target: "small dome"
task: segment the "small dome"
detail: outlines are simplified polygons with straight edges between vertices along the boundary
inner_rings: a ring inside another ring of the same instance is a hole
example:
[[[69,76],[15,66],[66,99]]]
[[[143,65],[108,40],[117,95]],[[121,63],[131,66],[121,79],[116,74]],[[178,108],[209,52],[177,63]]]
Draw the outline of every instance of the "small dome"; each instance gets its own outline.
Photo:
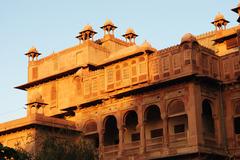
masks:
[[[35,47],[31,47],[28,52],[29,53],[33,53],[31,52],[35,53],[38,53],[37,49]]]
[[[221,14],[220,12],[215,16],[214,21],[219,21],[217,20],[225,19],[223,14]]]
[[[114,26],[113,22],[111,20],[107,19],[104,24],[104,26],[105,26],[109,25]]]
[[[182,36],[181,43],[188,42],[196,42],[197,40],[195,36],[190,33],[186,33],[183,37]]]
[[[135,34],[135,32],[132,28],[128,28],[125,34]]]
[[[41,94],[37,91],[36,91],[32,93],[30,98],[30,102],[42,102],[43,101],[42,98]]]
[[[88,24],[89,25],[84,26],[83,30],[81,31],[87,31],[88,30],[93,31],[93,30],[92,26]]]
[[[152,48],[151,44],[147,41],[145,40],[143,44],[140,46],[147,48]]]

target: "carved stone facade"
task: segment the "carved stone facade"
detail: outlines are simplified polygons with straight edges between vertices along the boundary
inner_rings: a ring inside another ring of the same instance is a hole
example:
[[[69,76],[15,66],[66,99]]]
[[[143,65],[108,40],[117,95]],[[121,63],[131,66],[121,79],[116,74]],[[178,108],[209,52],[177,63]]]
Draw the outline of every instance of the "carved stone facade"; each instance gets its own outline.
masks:
[[[239,26],[226,28],[228,21],[219,13],[214,20],[216,30],[199,36],[194,36],[189,33],[183,36],[179,44],[162,50],[155,49],[147,41],[140,45],[135,44],[135,39],[138,35],[132,29],[128,29],[125,35],[126,41],[116,38],[113,31],[117,28],[109,19],[101,28],[105,31],[102,39],[94,40],[95,31],[87,24],[77,37],[81,42],[77,45],[41,59],[37,59],[40,54],[35,48],[31,48],[26,54],[29,58],[28,75],[28,83],[15,87],[28,92],[27,118],[38,116],[42,117],[40,125],[56,124],[58,129],[68,124],[73,128],[64,127],[72,132],[80,131],[99,148],[100,158],[105,160],[120,159],[138,160],[145,159],[213,159],[240,158],[240,55]],[[9,141],[19,133],[25,135],[26,130],[33,131],[36,127],[25,128],[28,123],[18,126],[21,119],[0,125],[0,142],[7,145],[12,146]],[[13,127],[6,128],[9,124]],[[35,123],[29,120],[29,124]]]

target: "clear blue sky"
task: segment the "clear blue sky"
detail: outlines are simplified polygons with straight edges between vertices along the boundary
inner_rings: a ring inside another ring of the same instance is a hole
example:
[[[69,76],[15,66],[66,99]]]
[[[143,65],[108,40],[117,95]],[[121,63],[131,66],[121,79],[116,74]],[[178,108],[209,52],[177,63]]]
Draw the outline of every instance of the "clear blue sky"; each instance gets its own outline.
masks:
[[[116,31],[116,36],[119,37],[125,32],[128,27],[132,27],[139,36],[136,43],[141,44],[144,40],[148,40],[155,48],[160,49],[179,43],[182,35],[185,33],[190,32],[196,35],[215,29],[210,23],[218,12],[223,13],[230,22],[229,26],[237,25],[237,14],[229,10],[238,4],[238,0],[142,0],[120,0],[116,1],[112,0],[42,0],[6,0],[0,2],[0,62],[0,101],[0,122],[18,118],[25,116],[25,111],[23,108],[26,102],[26,92],[14,89],[13,87],[27,82],[27,58],[23,55],[30,47],[35,46],[45,56],[71,46],[77,44],[78,40],[74,38],[85,24],[90,24],[98,33],[96,38],[102,37],[103,33],[100,28],[107,18],[112,20],[118,27]]]

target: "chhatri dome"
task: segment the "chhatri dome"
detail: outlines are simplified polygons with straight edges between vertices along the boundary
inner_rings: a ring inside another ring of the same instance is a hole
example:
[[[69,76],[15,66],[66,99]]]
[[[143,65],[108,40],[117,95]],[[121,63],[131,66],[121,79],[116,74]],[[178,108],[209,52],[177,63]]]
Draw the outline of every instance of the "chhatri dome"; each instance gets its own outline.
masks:
[[[35,47],[31,47],[28,51],[29,52],[25,53],[26,57],[27,55],[30,62],[31,61],[38,60],[38,56],[42,54],[40,53],[39,53],[37,49]]]
[[[36,92],[33,92],[30,98],[30,103],[35,102],[42,102],[42,96],[38,91],[34,91]]]
[[[195,36],[190,33],[188,33],[184,34],[184,35],[181,39],[181,43],[190,42],[197,42],[197,40]]]
[[[114,30],[117,28],[111,20],[107,19],[102,27],[99,27],[104,30],[104,35],[109,34],[114,35]]]
[[[97,32],[94,31],[91,25],[87,24],[89,25],[84,26],[84,27],[81,32],[78,33],[80,34],[75,37],[78,38],[80,41],[81,44],[81,40],[82,41],[88,40],[92,38],[93,41],[93,37]]]
[[[216,30],[219,30],[226,29],[226,27],[229,22],[229,21],[226,20],[224,16],[224,15],[219,12],[218,13],[215,17],[213,22],[210,22],[215,26]]]
[[[134,30],[132,28],[128,28],[125,34],[125,35],[130,34],[136,34]]]
[[[31,47],[28,52],[29,53],[38,53],[37,49],[35,47]]]
[[[82,31],[82,32],[87,31],[93,31],[93,29],[91,25],[87,24],[86,27],[85,25]]]
[[[122,35],[126,40],[127,42],[127,40],[131,43],[135,44],[135,38],[138,36],[132,28],[128,28],[125,33],[126,34]]]
[[[114,26],[114,24],[111,20],[107,19],[104,24],[104,26],[108,26],[109,25]]]
[[[218,21],[224,19],[225,19],[223,14],[219,12],[217,12],[219,13],[215,16],[214,21]]]

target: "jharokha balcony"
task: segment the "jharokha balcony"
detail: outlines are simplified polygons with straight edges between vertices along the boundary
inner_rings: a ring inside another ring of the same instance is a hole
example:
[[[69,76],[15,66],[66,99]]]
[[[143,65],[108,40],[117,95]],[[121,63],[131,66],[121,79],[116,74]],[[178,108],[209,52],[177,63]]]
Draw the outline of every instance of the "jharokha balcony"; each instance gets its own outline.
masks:
[[[152,156],[165,157],[176,154],[183,154],[190,149],[193,152],[198,151],[197,137],[191,134],[191,128],[189,128],[190,119],[188,117],[183,101],[178,100],[170,102],[166,114],[168,116],[162,116],[159,106],[155,105],[151,105],[145,108],[142,118],[135,110],[130,110],[123,113],[123,118],[119,120],[115,115],[106,115],[102,122],[102,125],[98,126],[97,124],[101,124],[100,122],[96,123],[95,121],[88,121],[85,125],[85,137],[86,137],[95,141],[96,147],[99,147],[100,155],[104,160],[111,160],[124,157],[135,157],[145,155]],[[204,101],[203,106],[205,108],[202,115],[203,125],[203,133],[202,134],[204,145],[203,147],[217,148],[218,146],[217,139],[215,135],[215,126],[209,101]],[[240,139],[239,135],[237,139]]]

